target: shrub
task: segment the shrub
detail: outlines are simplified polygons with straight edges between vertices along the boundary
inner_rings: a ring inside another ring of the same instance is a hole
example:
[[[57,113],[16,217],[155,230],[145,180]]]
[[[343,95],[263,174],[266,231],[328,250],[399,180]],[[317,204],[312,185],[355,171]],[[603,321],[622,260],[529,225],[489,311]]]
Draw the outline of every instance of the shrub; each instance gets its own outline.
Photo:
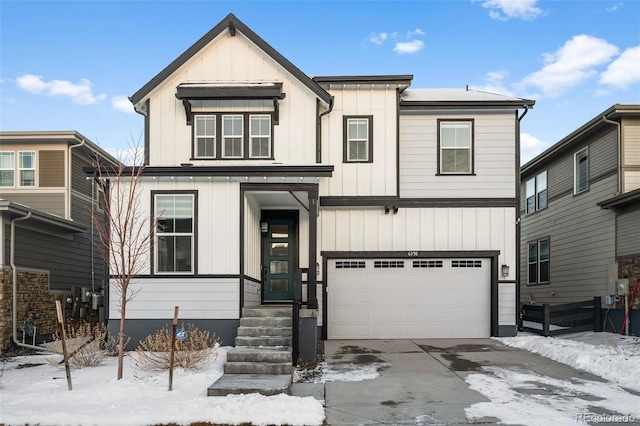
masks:
[[[77,369],[96,366],[102,363],[105,357],[116,355],[118,341],[116,336],[109,335],[107,328],[105,324],[98,324],[93,326],[87,322],[80,325],[68,325],[66,333],[66,342],[70,368]],[[63,355],[61,336],[56,332],[53,336],[54,340],[47,345],[58,354]],[[46,358],[48,363],[57,367],[63,368],[65,365],[52,358]]]
[[[202,369],[209,361],[215,361],[218,355],[215,349],[220,346],[219,340],[215,334],[200,330],[192,324],[187,324],[187,329],[182,323],[181,328],[188,333],[184,341],[176,341],[174,356],[174,365],[186,369]],[[170,355],[172,336],[172,330],[166,325],[161,329],[144,339],[136,349],[135,367],[141,370],[150,370],[157,371],[168,370],[170,365]]]

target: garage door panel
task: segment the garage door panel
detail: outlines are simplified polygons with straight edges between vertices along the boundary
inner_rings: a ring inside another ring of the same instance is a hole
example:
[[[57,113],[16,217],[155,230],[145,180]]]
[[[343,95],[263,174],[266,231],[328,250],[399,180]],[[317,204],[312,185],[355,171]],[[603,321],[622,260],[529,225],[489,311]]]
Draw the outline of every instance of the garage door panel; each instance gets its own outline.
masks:
[[[347,262],[359,262],[359,269],[335,269],[335,261],[329,261],[328,280],[328,338],[439,338],[488,337],[490,333],[490,259],[484,259],[385,259],[361,259]]]

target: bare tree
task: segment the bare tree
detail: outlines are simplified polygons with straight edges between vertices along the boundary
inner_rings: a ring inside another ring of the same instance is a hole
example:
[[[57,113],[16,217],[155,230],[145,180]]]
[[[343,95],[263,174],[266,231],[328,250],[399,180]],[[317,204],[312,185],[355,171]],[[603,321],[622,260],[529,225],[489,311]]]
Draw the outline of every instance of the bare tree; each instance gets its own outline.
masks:
[[[104,163],[100,158],[96,159],[96,175],[105,190],[101,193],[104,215],[92,214],[92,220],[101,242],[100,251],[108,267],[112,283],[110,287],[113,291],[110,299],[116,298],[120,315],[120,326],[118,336],[118,381],[123,377],[123,362],[126,331],[126,313],[127,303],[133,299],[138,291],[132,287],[136,277],[148,270],[151,243],[157,222],[141,204],[141,180],[144,167],[142,163],[142,151],[138,145],[132,144],[126,154],[120,155],[120,163],[116,165]]]

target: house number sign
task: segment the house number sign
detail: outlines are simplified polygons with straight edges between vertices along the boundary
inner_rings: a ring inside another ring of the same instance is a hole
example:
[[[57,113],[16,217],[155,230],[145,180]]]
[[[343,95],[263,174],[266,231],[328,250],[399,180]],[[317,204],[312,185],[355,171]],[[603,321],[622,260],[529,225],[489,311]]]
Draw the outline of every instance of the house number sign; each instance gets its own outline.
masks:
[[[419,252],[417,251],[408,251],[408,257],[419,257]]]

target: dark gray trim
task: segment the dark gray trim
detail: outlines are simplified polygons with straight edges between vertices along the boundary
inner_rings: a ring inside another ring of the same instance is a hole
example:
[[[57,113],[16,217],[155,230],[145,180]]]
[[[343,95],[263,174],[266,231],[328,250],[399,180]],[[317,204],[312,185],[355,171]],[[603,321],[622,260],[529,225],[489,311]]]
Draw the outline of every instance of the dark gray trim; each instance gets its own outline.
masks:
[[[461,207],[511,207],[518,208],[519,202],[517,198],[402,198],[391,196],[320,196],[320,207],[379,207],[392,206],[408,208]]]
[[[515,337],[517,334],[517,326],[515,325],[499,325],[498,328],[498,332],[497,337]],[[519,305],[519,303],[516,304]]]
[[[411,251],[411,256],[408,251],[321,251],[321,255],[323,259],[323,269],[324,273],[323,280],[323,322],[322,339],[327,339],[328,306],[326,294],[326,287],[329,280],[328,273],[328,260],[339,258],[386,258],[409,259],[432,258],[489,258],[491,261],[490,271],[491,275],[490,282],[490,296],[491,304],[490,313],[491,317],[490,322],[490,336],[499,336],[498,315],[498,257],[500,252],[496,250],[487,250],[483,251],[418,251],[416,256],[416,251]]]
[[[475,176],[475,120],[472,118],[461,119],[451,118],[445,119],[437,119],[437,176]],[[470,122],[471,126],[470,169],[469,173],[445,173],[441,172],[441,124],[447,122]]]
[[[397,205],[399,201],[398,197],[388,196],[320,196],[320,207],[366,207],[368,206],[375,207],[393,205]]]
[[[239,230],[238,234],[239,242],[238,246],[239,248],[238,258],[239,264],[239,277],[245,277],[245,260],[244,262],[245,246],[244,242],[245,240],[245,190],[242,183],[240,185],[239,198],[240,196],[239,205]],[[242,311],[245,302],[244,293],[244,279],[239,279],[239,311],[242,316]]]
[[[155,222],[154,214],[155,210],[155,195],[179,195],[190,194],[194,196],[193,239],[194,248],[193,257],[193,273],[189,274],[169,273],[155,273],[155,246],[156,230],[153,231],[153,237],[150,242],[151,255],[150,262],[150,275],[153,277],[170,277],[183,276],[191,278],[197,276],[198,276],[198,190],[151,190],[150,195],[151,200],[150,219],[149,219],[152,224]]]
[[[28,224],[33,226],[34,224],[41,228],[43,226],[47,228],[70,233],[82,233],[88,231],[87,227],[74,222],[49,213],[34,209],[24,205],[13,202],[8,200],[0,199],[0,215],[6,216],[10,220],[14,218],[26,216],[31,211],[31,217],[20,224]]]
[[[282,82],[274,82],[267,85],[262,82],[258,85],[211,85],[195,83],[182,83],[177,86],[176,91],[176,98],[180,100],[226,100],[249,99],[253,100],[270,99],[284,99],[286,94],[282,92]]]
[[[527,286],[532,286],[551,285],[551,236],[547,235],[539,238],[528,240],[526,244],[526,269],[527,277],[526,282]],[[539,267],[540,261],[540,252],[539,243],[544,240],[548,240],[549,252],[549,258],[548,262],[549,268],[549,280],[545,282],[539,282],[540,278],[540,271]],[[534,243],[537,245],[537,253],[536,262],[537,274],[536,274],[538,282],[532,283],[529,282],[529,246]]]
[[[267,221],[270,219],[277,219],[281,218],[294,220],[295,224],[294,236],[295,244],[295,250],[293,254],[294,270],[299,268],[300,254],[300,219],[299,210],[261,210],[260,215],[261,213],[260,221]],[[264,265],[264,259],[265,255],[264,248],[264,234],[262,234],[260,241],[260,256],[261,264]],[[263,285],[261,288],[261,303],[274,303],[274,300],[265,300],[264,295],[265,289]],[[265,273],[266,265],[261,270],[261,283],[265,282]]]
[[[396,138],[395,142],[396,148],[395,152],[396,154],[396,196],[401,197],[400,190],[400,109],[401,91],[398,89],[396,89],[396,112],[395,116],[396,122],[395,136]]]
[[[343,163],[373,163],[373,115],[343,115]],[[348,160],[348,119],[368,119],[368,155],[366,160]]]
[[[146,104],[146,114],[144,114],[144,152],[143,165],[149,165],[150,163],[150,104],[150,100],[147,100],[145,104]]]
[[[241,279],[248,281],[255,282],[253,283],[261,284],[262,282],[261,280],[247,275],[242,275]]]
[[[640,189],[636,189],[613,197],[601,202],[595,204],[603,209],[613,209],[626,207],[633,204],[640,202]]]
[[[317,247],[317,230],[318,232],[317,222],[319,205],[318,200],[318,186],[316,185],[313,191],[308,191],[309,209],[309,265],[307,274],[308,278],[307,289],[307,308],[312,309],[318,309],[317,294]]]
[[[363,75],[359,76],[316,76],[312,79],[317,83],[337,83],[346,84],[369,83],[374,84],[378,83],[383,84],[397,84],[410,86],[413,76],[414,75]]]
[[[142,176],[155,176],[160,177],[165,176],[169,177],[190,176],[198,177],[219,176],[281,176],[304,177],[331,177],[334,169],[333,165],[314,164],[304,165],[262,164],[258,165],[243,165],[197,166],[145,167],[142,172]],[[113,168],[103,168],[101,171],[103,177],[113,177],[117,175],[118,170]],[[84,172],[91,175],[96,172],[96,168],[92,167],[83,167]],[[129,166],[123,169],[123,175],[131,175],[133,167]]]
[[[523,99],[521,100],[487,101],[414,101],[401,100],[400,105],[400,109],[404,111],[413,110],[467,110],[480,109],[484,110],[491,109],[510,109],[529,108],[533,107],[535,101]]]
[[[258,47],[271,57],[280,65],[306,86],[324,102],[329,103],[330,99],[330,95],[314,81],[301,71],[283,56],[267,43],[236,17],[230,13],[220,22],[206,34],[184,52],[134,94],[130,98],[131,102],[135,105],[168,78],[183,65],[224,31],[232,27],[239,31]]]

